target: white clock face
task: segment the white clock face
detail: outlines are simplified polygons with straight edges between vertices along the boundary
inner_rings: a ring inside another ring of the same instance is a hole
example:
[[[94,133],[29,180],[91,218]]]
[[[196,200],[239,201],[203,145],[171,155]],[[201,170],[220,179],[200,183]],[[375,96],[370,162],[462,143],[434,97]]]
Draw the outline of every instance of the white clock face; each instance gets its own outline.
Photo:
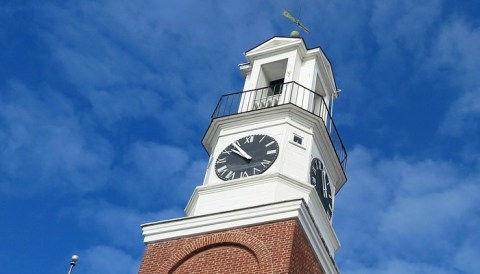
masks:
[[[239,139],[229,145],[219,154],[215,163],[215,171],[218,177],[223,180],[229,180],[247,177],[260,174],[266,171],[275,161],[279,152],[279,145],[275,139],[267,135],[250,135]]]
[[[312,185],[314,185],[317,192],[319,196],[325,211],[330,219],[332,216],[333,208],[333,204],[332,189],[329,177],[323,164],[318,158],[314,158],[311,163],[310,174],[310,180]]]

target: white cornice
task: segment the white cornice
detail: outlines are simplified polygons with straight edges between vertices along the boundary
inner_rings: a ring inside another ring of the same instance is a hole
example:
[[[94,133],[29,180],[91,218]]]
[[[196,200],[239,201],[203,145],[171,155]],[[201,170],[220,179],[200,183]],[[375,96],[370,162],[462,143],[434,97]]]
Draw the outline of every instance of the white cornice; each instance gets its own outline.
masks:
[[[245,52],[245,55],[251,64],[256,57],[271,54],[280,54],[278,53],[289,51],[294,49],[299,50],[302,57],[306,55],[307,51],[306,45],[304,44],[303,40],[295,38],[276,37],[271,39],[249,51]]]
[[[144,224],[142,226],[144,241],[146,243],[200,234],[221,230],[244,226],[263,223],[296,217],[298,209],[303,200],[299,199],[297,200],[282,202],[229,211],[176,219]]]
[[[199,216],[182,218],[159,222],[143,224],[142,228],[145,243],[151,243],[157,241],[179,238],[246,226],[259,224],[289,219],[293,218],[297,218],[315,252],[317,259],[324,268],[327,274],[334,273],[339,273],[332,256],[327,247],[319,229],[315,224],[307,205],[303,199],[298,199],[259,206]]]

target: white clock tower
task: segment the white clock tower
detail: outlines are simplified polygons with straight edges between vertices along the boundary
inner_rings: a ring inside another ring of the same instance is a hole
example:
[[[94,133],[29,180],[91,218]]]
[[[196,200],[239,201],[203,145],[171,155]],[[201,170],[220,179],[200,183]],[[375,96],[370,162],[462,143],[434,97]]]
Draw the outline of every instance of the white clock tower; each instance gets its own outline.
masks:
[[[332,226],[332,218],[335,196],[346,181],[345,171],[347,155],[332,118],[332,104],[338,93],[329,60],[320,48],[308,49],[301,38],[274,37],[246,52],[248,62],[239,66],[245,78],[244,91],[223,95],[215,108],[211,121],[202,142],[210,157],[203,184],[196,187],[185,210],[187,216],[183,218],[146,224],[142,226],[147,249],[141,266],[140,273],[247,273],[339,273],[333,257],[340,245]],[[236,256],[225,255],[227,249]],[[212,263],[209,259],[226,263]]]

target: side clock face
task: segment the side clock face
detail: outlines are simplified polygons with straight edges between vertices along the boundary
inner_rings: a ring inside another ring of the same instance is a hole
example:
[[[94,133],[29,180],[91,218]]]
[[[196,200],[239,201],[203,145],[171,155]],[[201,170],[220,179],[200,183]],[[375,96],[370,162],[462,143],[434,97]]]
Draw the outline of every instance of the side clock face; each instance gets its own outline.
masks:
[[[215,163],[215,170],[218,177],[225,181],[234,179],[243,178],[264,173],[275,161],[279,152],[279,146],[276,140],[267,135],[250,135],[237,140],[226,147],[219,155]]]
[[[318,158],[314,158],[311,162],[310,176],[311,184],[314,185],[317,192],[319,196],[326,213],[331,219],[333,210],[332,191],[331,184],[325,168],[322,162]]]

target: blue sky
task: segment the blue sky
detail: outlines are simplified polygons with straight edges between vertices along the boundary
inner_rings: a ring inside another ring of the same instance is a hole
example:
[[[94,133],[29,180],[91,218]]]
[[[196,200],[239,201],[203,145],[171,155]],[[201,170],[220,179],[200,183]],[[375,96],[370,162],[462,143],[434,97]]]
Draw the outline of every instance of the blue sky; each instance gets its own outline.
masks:
[[[71,254],[81,256],[74,273],[136,273],[144,250],[140,227],[141,223],[183,216],[183,209],[195,186],[201,184],[208,157],[200,143],[215,105],[222,94],[241,90],[244,82],[236,64],[246,62],[243,52],[276,35],[288,35],[293,25],[280,14],[285,7],[297,16],[300,5],[293,0],[257,1],[4,1],[0,3],[0,210],[0,264],[2,273],[66,273]],[[301,20],[312,32],[304,37],[308,47],[322,46],[331,61],[341,95],[335,103],[334,118],[349,154],[347,174],[349,180],[336,199],[334,225],[342,246],[335,256],[343,274],[448,273],[480,273],[480,205],[480,80],[480,4],[473,0],[446,1],[434,0],[306,1],[302,1]]]

